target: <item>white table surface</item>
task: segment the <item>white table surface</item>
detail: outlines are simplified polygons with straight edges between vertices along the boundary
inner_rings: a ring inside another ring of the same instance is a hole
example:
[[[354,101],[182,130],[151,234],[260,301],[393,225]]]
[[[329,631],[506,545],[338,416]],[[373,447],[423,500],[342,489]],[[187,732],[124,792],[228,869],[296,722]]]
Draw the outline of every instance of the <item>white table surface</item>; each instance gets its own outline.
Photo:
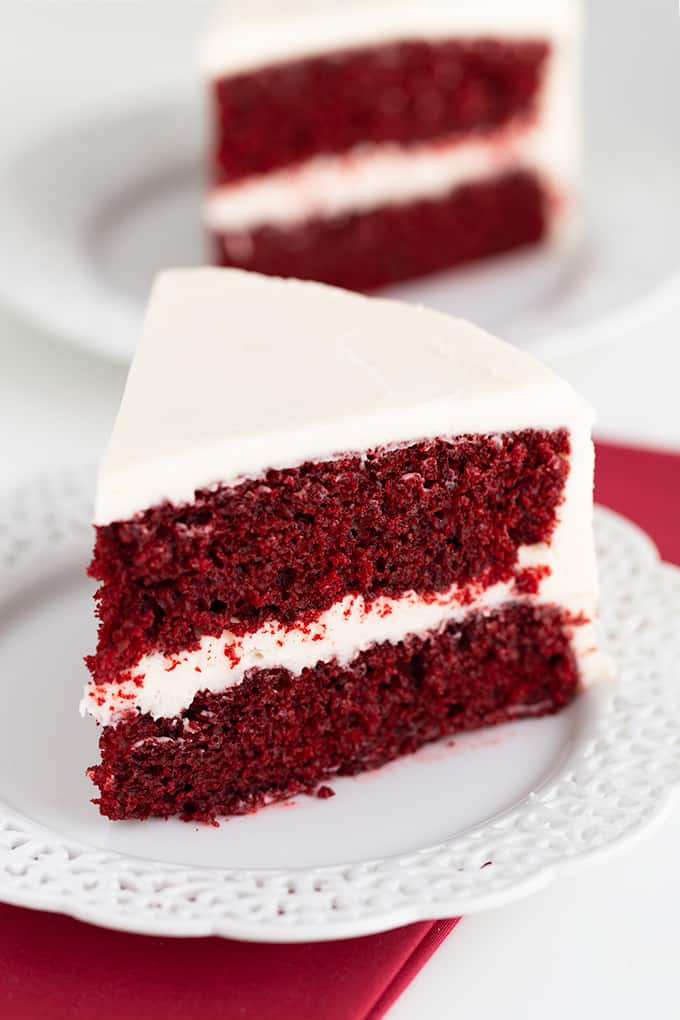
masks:
[[[680,1016],[676,1003],[680,941],[680,807],[676,804],[661,827],[628,852],[583,874],[565,880],[521,903],[462,921],[390,1012],[390,1020],[462,1018],[466,1020],[535,1020],[616,1015],[617,1020]],[[144,66],[149,96],[181,79],[187,33],[194,33],[209,5],[204,2],[93,0],[3,0],[0,40],[0,115],[3,125],[1,151],[39,136],[47,125],[140,95],[134,69]],[[0,308],[0,489],[53,465],[95,460],[107,437],[125,379],[123,370],[58,345]],[[616,344],[563,359],[554,365],[592,402],[598,411],[600,436],[680,449],[678,382],[680,375],[680,295],[662,318],[624,336]],[[157,55],[153,65],[145,64],[151,47]],[[162,32],[157,31],[155,19],[163,10]],[[124,43],[125,66],[120,68],[120,44]]]

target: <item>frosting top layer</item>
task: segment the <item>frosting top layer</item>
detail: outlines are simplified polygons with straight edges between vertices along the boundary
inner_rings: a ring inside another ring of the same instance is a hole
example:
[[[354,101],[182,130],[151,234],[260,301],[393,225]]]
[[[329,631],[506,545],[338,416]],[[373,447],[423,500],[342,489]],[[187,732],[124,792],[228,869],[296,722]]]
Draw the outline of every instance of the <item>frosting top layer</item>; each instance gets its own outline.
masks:
[[[99,525],[126,518],[165,499],[178,503],[192,500],[195,489],[257,475],[268,469],[330,458],[339,453],[439,436],[589,425],[593,417],[587,404],[563,381],[534,358],[466,323],[435,311],[377,298],[369,298],[316,283],[274,279],[235,269],[167,270],[157,278],[111,440],[100,469],[96,513]]]
[[[235,73],[263,65],[330,51],[403,39],[441,38],[463,36],[560,37],[578,32],[581,24],[581,0],[418,0],[305,0],[227,0],[211,31],[204,38],[200,51],[200,63],[205,75],[212,76]]]

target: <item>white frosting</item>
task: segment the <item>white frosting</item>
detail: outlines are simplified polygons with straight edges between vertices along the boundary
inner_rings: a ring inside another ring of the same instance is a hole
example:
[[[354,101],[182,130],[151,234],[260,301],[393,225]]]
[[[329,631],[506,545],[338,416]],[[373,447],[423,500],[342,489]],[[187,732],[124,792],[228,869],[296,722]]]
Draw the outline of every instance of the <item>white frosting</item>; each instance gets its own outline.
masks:
[[[349,212],[363,212],[382,205],[405,203],[415,199],[442,195],[461,184],[490,176],[516,164],[515,146],[494,147],[484,141],[444,146],[432,145],[409,149],[396,145],[362,147],[345,155],[316,157],[299,166],[248,179],[244,182],[212,190],[204,201],[204,220],[212,230],[230,232],[247,231],[263,225],[284,226],[310,219],[334,217]]]
[[[133,671],[135,679],[105,686],[89,683],[81,708],[103,723],[114,721],[132,706],[157,718],[175,716],[190,705],[199,690],[219,692],[239,684],[249,669],[285,668],[295,676],[320,662],[338,661],[343,666],[376,642],[400,642],[405,636],[439,628],[447,621],[464,616],[470,607],[459,606],[458,591],[454,588],[431,601],[424,601],[411,591],[399,599],[380,598],[367,608],[361,596],[349,596],[326,611],[310,626],[286,629],[275,621],[239,638],[226,630],[219,638],[204,636],[199,649],[172,658],[153,653],[142,658]],[[484,593],[484,598],[476,605],[497,606],[508,596],[509,584],[499,584]]]
[[[208,78],[237,73],[265,65],[341,49],[371,45],[403,39],[427,39],[484,36],[546,38],[570,36],[580,32],[582,21],[581,0],[417,0],[261,0],[232,0],[223,6],[222,14],[204,40],[200,52],[200,65]]]
[[[508,431],[527,427],[589,429],[593,413],[572,388],[534,358],[470,325],[435,311],[376,298],[369,298],[318,284],[268,278],[235,270],[202,269],[165,271],[156,283],[111,440],[100,467],[95,522],[102,524],[126,518],[166,499],[178,503],[192,500],[195,489],[258,475],[270,467],[285,467],[346,452],[440,436]]]
[[[511,583],[497,583],[469,603],[462,604],[457,587],[426,601],[411,591],[398,599],[380,598],[367,607],[361,596],[347,596],[309,625],[286,629],[274,621],[240,637],[226,630],[219,637],[203,636],[198,649],[169,657],[154,653],[144,656],[132,670],[132,679],[101,685],[89,681],[81,705],[81,714],[91,714],[101,725],[112,725],[131,710],[150,714],[154,719],[175,717],[190,706],[198,691],[220,693],[241,683],[249,669],[284,668],[296,677],[321,662],[335,662],[345,666],[375,643],[397,643],[408,636],[434,632],[474,611],[493,610],[514,599]],[[589,683],[602,666],[595,649],[591,624],[574,627],[574,644],[584,682]],[[520,562],[553,564],[553,574],[544,583],[541,601],[563,588],[564,579],[552,552],[541,545]],[[595,607],[592,591],[585,591],[561,601],[569,610],[593,615]]]

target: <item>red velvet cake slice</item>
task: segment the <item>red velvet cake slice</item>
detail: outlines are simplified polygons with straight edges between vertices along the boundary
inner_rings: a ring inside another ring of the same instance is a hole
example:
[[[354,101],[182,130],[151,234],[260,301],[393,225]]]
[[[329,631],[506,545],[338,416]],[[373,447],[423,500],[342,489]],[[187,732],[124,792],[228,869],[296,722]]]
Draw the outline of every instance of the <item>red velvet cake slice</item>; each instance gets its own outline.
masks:
[[[98,486],[95,553],[89,573],[98,580],[99,641],[82,707],[101,724],[101,762],[90,769],[102,813],[113,819],[176,815],[203,820],[249,811],[295,793],[313,791],[330,777],[373,768],[446,734],[559,710],[601,668],[593,637],[596,583],[591,520],[593,458],[589,409],[570,387],[533,359],[471,325],[434,312],[305,282],[278,280],[234,270],[166,271],[156,284]]]
[[[572,231],[579,157],[578,78],[581,21],[580,0],[274,0],[232,0],[202,47],[201,62],[210,97],[210,186],[204,212],[216,263],[270,274],[314,279],[358,290],[368,290],[525,245],[565,239]]]

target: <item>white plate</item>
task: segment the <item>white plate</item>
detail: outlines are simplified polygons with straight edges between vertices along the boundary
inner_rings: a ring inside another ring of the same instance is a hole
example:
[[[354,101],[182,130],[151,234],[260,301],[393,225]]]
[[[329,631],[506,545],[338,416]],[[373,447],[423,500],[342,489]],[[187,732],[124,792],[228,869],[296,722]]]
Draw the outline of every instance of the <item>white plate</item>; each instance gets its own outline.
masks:
[[[680,142],[680,121],[666,113],[659,97],[680,93],[680,65],[674,52],[678,13],[662,0],[645,3],[645,46],[640,45],[637,7],[614,0],[600,0],[590,8],[585,97],[588,161],[585,190],[585,234],[582,243],[569,253],[513,255],[485,266],[444,275],[430,281],[393,289],[392,293],[471,318],[546,356],[614,338],[679,297],[677,237],[680,233],[680,176],[677,171]],[[155,271],[164,266],[200,263],[206,256],[198,217],[202,176],[199,104],[170,95],[159,105],[103,112],[95,120],[58,126],[37,145],[9,156],[0,168],[0,298],[65,339],[118,360],[129,360],[149,285]],[[193,59],[191,40],[187,40],[186,65]]]
[[[97,758],[95,725],[76,714],[84,674],[82,654],[93,647],[90,590],[82,574],[89,550],[90,472],[58,475],[20,490],[0,507],[0,900],[63,912],[107,926],[166,935],[220,935],[266,941],[313,940],[362,935],[421,919],[481,911],[523,896],[563,874],[629,842],[659,817],[680,774],[678,663],[680,659],[680,572],[659,565],[651,542],[628,522],[600,509],[596,517],[604,589],[603,635],[619,664],[617,682],[586,693],[559,716],[516,723],[446,741],[372,773],[333,781],[336,797],[325,801],[306,797],[210,828],[171,821],[112,823],[98,816],[84,769]]]

